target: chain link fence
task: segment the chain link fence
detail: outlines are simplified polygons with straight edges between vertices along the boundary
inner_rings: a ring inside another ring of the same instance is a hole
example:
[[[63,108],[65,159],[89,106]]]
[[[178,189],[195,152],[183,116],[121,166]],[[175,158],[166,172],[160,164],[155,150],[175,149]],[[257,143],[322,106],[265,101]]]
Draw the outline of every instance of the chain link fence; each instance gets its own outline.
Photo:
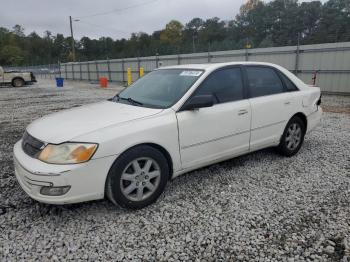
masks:
[[[19,67],[4,67],[5,71],[10,71],[29,72],[27,71],[33,72],[34,75],[38,78],[42,78],[53,79],[57,77],[61,76],[60,69],[60,65],[58,64],[48,64],[44,65],[29,66]]]

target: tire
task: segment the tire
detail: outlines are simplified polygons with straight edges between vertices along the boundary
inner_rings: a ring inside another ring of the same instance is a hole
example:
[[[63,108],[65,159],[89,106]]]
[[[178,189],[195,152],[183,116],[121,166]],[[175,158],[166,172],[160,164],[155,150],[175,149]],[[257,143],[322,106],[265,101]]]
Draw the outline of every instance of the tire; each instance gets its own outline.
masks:
[[[280,154],[285,156],[290,157],[298,153],[303,143],[306,130],[306,127],[304,123],[299,117],[295,116],[288,122],[285,129],[280,141],[280,143],[278,147],[278,150]]]
[[[23,87],[25,84],[24,80],[20,78],[15,78],[14,80],[13,78],[12,85],[14,87]]]
[[[150,146],[145,145],[132,148],[121,155],[113,164],[108,174],[105,189],[107,198],[113,203],[124,208],[133,209],[141,209],[155,202],[164,190],[168,180],[169,180],[169,166],[166,158],[161,152]]]

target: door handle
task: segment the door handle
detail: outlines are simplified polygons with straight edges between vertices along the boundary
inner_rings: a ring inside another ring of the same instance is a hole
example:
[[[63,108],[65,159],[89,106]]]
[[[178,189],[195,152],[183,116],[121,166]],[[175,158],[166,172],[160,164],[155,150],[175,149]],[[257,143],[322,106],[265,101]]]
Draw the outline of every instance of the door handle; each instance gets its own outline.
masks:
[[[289,101],[284,102],[285,105],[290,105],[292,103]]]
[[[245,110],[240,110],[238,113],[238,115],[244,115],[248,113],[248,111],[244,109]]]

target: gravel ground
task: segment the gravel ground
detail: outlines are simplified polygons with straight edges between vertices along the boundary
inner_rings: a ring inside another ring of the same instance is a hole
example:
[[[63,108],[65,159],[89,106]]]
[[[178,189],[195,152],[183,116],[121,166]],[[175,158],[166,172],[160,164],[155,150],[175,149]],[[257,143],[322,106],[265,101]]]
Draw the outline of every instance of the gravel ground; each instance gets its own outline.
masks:
[[[333,95],[331,96],[324,96],[322,97],[323,109],[328,112],[339,113],[345,113],[350,114],[350,96],[342,96],[344,97],[338,96]]]
[[[346,113],[325,113],[322,124],[306,137],[305,143],[298,155],[291,158],[285,158],[278,155],[271,149],[261,151],[234,159],[189,173],[171,181],[157,203],[142,210],[136,211],[123,210],[104,200],[80,204],[61,206],[41,204],[29,198],[20,188],[14,179],[12,159],[12,147],[21,136],[26,126],[34,119],[51,112],[112,97],[121,87],[102,89],[88,83],[68,82],[65,88],[56,90],[52,81],[42,80],[39,84],[19,89],[0,88],[0,260],[80,260],[149,260],[174,261],[178,260],[307,261],[350,261],[350,115]],[[349,97],[336,97],[324,96],[325,106],[343,107],[349,104]]]

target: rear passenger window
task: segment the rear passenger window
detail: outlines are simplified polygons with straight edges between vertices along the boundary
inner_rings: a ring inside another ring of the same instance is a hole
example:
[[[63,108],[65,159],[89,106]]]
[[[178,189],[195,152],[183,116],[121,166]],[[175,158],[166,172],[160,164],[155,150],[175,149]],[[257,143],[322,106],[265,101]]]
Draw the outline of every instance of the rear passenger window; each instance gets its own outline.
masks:
[[[243,85],[241,72],[240,68],[226,68],[228,69],[223,69],[215,72],[208,76],[208,77],[197,90],[196,95],[213,95],[216,103],[223,103],[227,102],[240,100],[244,98],[243,91]]]
[[[293,91],[297,91],[298,89],[292,81],[286,76],[282,73],[280,73],[281,76],[286,87],[287,91],[291,92]]]
[[[280,93],[284,92],[284,88],[281,80],[277,74],[272,68],[264,67],[254,67],[248,66],[250,67],[246,67],[247,76],[248,80],[248,85],[251,97],[257,97],[271,95]]]

